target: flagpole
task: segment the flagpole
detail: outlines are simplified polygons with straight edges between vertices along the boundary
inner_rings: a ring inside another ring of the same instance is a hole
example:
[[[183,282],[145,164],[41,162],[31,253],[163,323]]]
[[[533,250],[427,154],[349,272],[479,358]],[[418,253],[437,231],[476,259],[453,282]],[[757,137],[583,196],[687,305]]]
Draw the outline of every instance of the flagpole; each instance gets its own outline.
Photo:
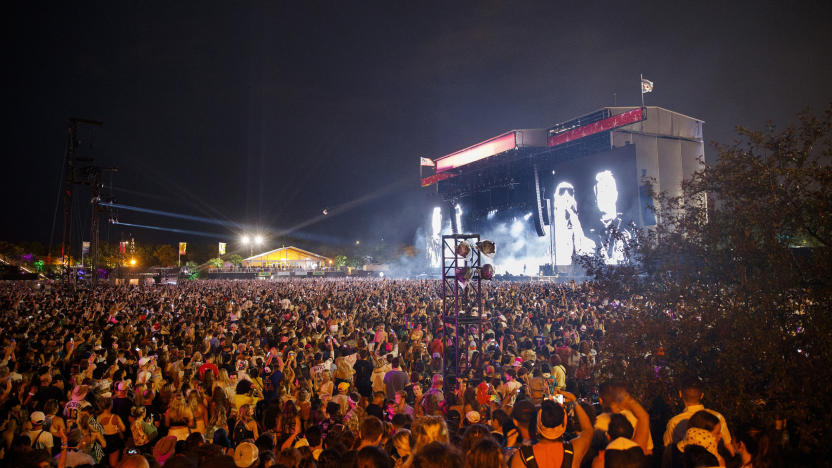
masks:
[[[644,106],[644,92],[643,85],[644,87],[643,80],[643,74],[640,74],[640,84],[641,104],[642,109]]]

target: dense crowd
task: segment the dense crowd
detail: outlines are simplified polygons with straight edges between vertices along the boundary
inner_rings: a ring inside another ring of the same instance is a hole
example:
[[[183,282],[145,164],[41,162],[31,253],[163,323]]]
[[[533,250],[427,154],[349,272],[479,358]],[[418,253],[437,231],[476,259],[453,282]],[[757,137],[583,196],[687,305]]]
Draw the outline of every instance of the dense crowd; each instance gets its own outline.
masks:
[[[772,466],[774,445],[764,431],[730,427],[719,413],[703,406],[703,392],[696,379],[684,384],[679,392],[681,413],[644,407],[627,392],[632,383],[608,380],[596,372],[606,331],[642,298],[609,298],[591,284],[491,283],[483,286],[483,339],[460,344],[461,331],[442,323],[439,281],[319,280],[277,281],[195,281],[176,286],[85,286],[56,283],[0,284],[0,449],[5,466],[204,467],[359,468],[495,468],[609,466],[623,467]],[[457,359],[462,364],[458,378],[442,371]]]

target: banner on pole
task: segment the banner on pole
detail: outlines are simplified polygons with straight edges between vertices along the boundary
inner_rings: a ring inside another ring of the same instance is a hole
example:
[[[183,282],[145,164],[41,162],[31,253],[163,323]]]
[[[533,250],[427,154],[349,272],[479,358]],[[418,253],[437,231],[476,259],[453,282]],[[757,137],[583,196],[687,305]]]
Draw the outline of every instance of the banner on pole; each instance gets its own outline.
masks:
[[[226,254],[226,243],[222,242],[219,242],[219,255],[221,256]]]
[[[653,91],[654,85],[652,81],[642,78],[641,80],[641,84],[642,94],[649,93]]]
[[[128,242],[126,241],[122,241],[120,242],[119,243],[119,253],[122,254],[126,254]]]
[[[179,242],[179,255],[184,255],[186,254],[186,250],[187,244],[186,242]]]
[[[84,255],[89,254],[90,248],[90,241],[83,241],[82,244],[82,255]]]

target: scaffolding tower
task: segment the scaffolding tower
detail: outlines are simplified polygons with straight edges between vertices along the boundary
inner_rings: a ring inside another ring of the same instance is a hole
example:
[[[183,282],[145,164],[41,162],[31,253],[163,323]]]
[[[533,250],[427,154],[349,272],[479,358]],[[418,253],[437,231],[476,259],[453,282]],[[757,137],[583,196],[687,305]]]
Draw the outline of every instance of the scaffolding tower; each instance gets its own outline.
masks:
[[[469,371],[471,354],[467,348],[472,344],[480,350],[483,340],[484,320],[481,278],[482,254],[475,246],[480,240],[480,234],[453,234],[442,236],[442,340],[444,348],[443,365],[443,375],[445,382],[450,382],[452,378],[456,378]],[[460,281],[458,273],[466,268],[470,268],[472,273],[471,278],[464,282]],[[464,257],[458,254],[460,245],[467,242],[470,247],[470,253]]]

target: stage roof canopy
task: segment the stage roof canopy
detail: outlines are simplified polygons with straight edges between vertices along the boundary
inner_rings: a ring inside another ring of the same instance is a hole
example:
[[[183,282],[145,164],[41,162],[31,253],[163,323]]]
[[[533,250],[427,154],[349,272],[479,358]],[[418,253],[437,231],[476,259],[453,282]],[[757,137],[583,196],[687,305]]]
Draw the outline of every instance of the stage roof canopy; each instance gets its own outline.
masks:
[[[308,268],[322,267],[327,266],[332,261],[328,258],[293,246],[286,246],[249,257],[242,261],[243,266],[248,267],[289,266]]]

